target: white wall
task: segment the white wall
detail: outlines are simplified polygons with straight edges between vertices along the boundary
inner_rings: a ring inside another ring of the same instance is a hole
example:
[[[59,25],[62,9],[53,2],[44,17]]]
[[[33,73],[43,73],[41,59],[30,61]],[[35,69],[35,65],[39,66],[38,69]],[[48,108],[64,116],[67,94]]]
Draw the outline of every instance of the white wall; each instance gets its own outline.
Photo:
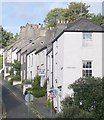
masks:
[[[16,48],[13,52],[12,50],[12,63],[14,63],[14,60],[17,60],[17,56],[16,52],[17,54],[17,50]]]
[[[55,41],[55,43],[53,45],[53,52],[54,58],[53,56],[54,62],[53,72],[54,76],[54,80],[56,79],[57,79],[57,86],[56,86],[56,82],[54,81],[54,87],[55,85],[56,87],[61,85],[63,84],[62,80],[63,82],[63,74],[64,60],[64,45],[63,47],[64,43],[64,35],[63,35],[57,40],[59,41]]]
[[[11,63],[12,61],[12,48],[10,48],[7,52],[7,63]]]
[[[54,89],[58,90],[57,91],[56,99],[55,97],[54,100],[54,107],[58,106],[57,107],[58,111],[61,111],[61,105],[60,104],[62,103],[60,103],[62,99],[62,92],[64,91],[59,91],[61,90],[56,87],[63,86],[63,81],[64,83],[63,79],[63,75],[64,65],[64,35],[62,35],[58,40],[54,42],[53,47],[53,53],[54,57],[53,58],[54,62],[53,71],[53,75]]]
[[[3,54],[4,49],[2,48],[0,48],[0,55],[4,55]]]
[[[47,56],[47,80],[48,78],[47,85],[47,92],[52,86],[52,50]]]
[[[67,96],[72,94],[72,90],[69,90],[68,88],[69,84],[72,84],[73,82],[81,77],[82,77],[82,67],[83,69],[82,62],[84,60],[88,60],[92,61],[92,76],[98,77],[102,77],[103,76],[102,69],[102,39],[102,34],[100,33],[92,33],[92,39],[91,41],[87,41],[83,40],[83,34],[80,32],[65,32],[59,37],[57,41],[55,41],[53,45],[54,59],[54,87],[56,90],[58,86],[62,85],[61,98],[59,95],[59,89],[58,92],[58,97],[55,99],[54,100],[55,105],[57,104],[59,108],[58,108],[60,112],[60,102],[60,101],[64,99]],[[57,83],[55,83],[55,79],[57,79]],[[56,48],[57,44],[59,46]],[[57,51],[57,56],[56,54]],[[57,61],[57,65],[56,63]],[[57,102],[58,100],[59,102]]]
[[[63,78],[64,76],[63,80],[66,82],[63,82],[63,97],[64,97],[71,92],[69,92],[69,89],[67,89],[68,85],[72,83],[79,78],[82,77],[82,60],[91,60],[92,62],[92,73],[93,71],[92,75],[96,77],[102,77],[102,37],[101,33],[93,33],[92,40],[90,44],[86,46],[83,46],[83,42],[84,40],[82,38],[82,33],[78,32],[79,33],[70,32],[72,33],[67,32],[65,33],[64,34],[64,49],[65,47],[64,52],[64,73]]]
[[[45,70],[44,74],[41,74],[37,73],[41,76],[41,81],[40,85],[43,86],[46,79],[46,49],[44,49],[44,50],[40,52],[37,54],[36,53],[37,58],[36,56],[37,60],[36,59],[37,62],[38,70]]]
[[[104,49],[104,32],[102,35],[102,61],[104,61],[104,52],[103,53]],[[103,78],[104,76],[104,62],[102,64],[102,71],[103,69],[102,73]]]
[[[27,55],[27,80],[29,80],[34,79],[35,75],[36,77],[37,71],[36,58],[35,51],[31,52],[31,53]],[[33,63],[32,60],[32,54],[33,56]],[[32,74],[31,72],[32,70]]]
[[[37,68],[40,69],[45,69],[45,74],[41,76],[41,86],[43,86],[44,82],[44,81],[46,78],[46,50],[42,50],[44,51],[39,52],[41,53],[35,54],[35,51],[34,51],[27,55],[27,79],[31,80],[31,78],[34,79],[34,78],[37,74],[38,72]],[[33,59],[32,61],[32,57],[33,55]]]

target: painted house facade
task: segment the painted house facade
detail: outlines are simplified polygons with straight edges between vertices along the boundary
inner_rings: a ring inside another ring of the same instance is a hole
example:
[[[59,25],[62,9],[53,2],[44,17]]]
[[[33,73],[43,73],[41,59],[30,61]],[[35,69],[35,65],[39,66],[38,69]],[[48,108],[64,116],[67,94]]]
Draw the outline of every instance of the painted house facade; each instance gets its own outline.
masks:
[[[27,50],[30,49],[28,48],[32,46],[32,43],[36,38],[37,37],[39,36],[39,30],[38,25],[32,24],[26,24],[26,26],[21,26],[21,29],[19,39],[20,39],[19,42],[19,46],[20,46],[17,52],[17,57],[19,62],[20,60],[21,63],[21,80],[27,80]]]
[[[42,30],[41,28],[40,32],[40,36],[36,39],[33,41],[33,45],[30,45],[32,46],[28,49],[27,54],[27,79],[29,80],[33,80],[34,78],[34,76],[35,78],[37,74],[41,76],[41,86],[43,86],[45,77],[45,68],[46,70],[45,66],[46,62],[45,57],[46,59],[45,55],[46,57],[46,50],[41,51],[43,52],[38,53],[38,49],[44,46],[46,38],[45,32],[47,31],[44,29]]]
[[[4,48],[0,48],[0,54],[2,57],[4,50]]]
[[[98,26],[86,19],[80,19],[68,28],[64,30],[60,33],[52,43],[53,43],[52,51],[49,54],[49,58],[52,54],[53,56],[48,64],[53,64],[51,66],[53,74],[52,76],[50,73],[50,78],[52,81],[49,80],[49,81],[48,85],[52,86],[51,84],[53,84],[53,89],[55,89],[57,92],[56,97],[52,99],[54,99],[54,106],[57,107],[58,111],[61,111],[61,101],[67,96],[72,95],[73,91],[68,89],[68,86],[81,77],[89,77],[87,76],[101,77],[101,79],[104,75],[104,52],[104,44],[103,37],[104,39],[104,34],[102,31],[102,27],[100,26]]]

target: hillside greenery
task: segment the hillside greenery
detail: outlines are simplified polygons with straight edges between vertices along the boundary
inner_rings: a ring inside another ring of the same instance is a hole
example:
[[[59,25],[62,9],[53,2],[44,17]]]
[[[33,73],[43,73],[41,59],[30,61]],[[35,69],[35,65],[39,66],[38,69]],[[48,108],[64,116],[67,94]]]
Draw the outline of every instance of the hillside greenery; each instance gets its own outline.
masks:
[[[50,10],[46,16],[44,20],[44,23],[49,27],[56,27],[56,26],[58,22],[59,21],[63,21],[67,22],[68,20],[68,22],[77,20],[81,18],[85,18],[89,19],[99,25],[100,25],[102,21],[102,17],[101,14],[96,15],[95,13],[91,13],[89,9],[91,7],[85,3],[77,2],[70,2],[70,4],[68,4],[67,8],[55,8]]]
[[[18,35],[17,32],[15,36],[13,33],[6,31],[1,25],[0,27],[0,46],[3,48],[9,45],[15,41],[16,41],[16,39]]]
[[[102,78],[87,77],[89,78],[81,78],[75,81],[73,84],[69,85],[69,89],[72,89],[74,93],[73,92],[73,96],[66,97],[62,102],[63,109],[63,113],[59,114],[58,118],[94,118],[94,120],[104,120],[104,78],[100,79]]]

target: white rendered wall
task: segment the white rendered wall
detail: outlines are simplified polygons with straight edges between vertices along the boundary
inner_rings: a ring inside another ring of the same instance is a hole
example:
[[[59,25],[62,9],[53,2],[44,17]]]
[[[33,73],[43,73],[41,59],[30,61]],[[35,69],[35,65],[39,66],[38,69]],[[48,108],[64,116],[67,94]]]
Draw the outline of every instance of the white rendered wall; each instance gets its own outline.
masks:
[[[33,78],[36,76],[37,72],[36,59],[35,51],[31,52],[31,53],[27,55],[27,80],[35,79]],[[32,54],[33,56],[33,65],[32,62]],[[32,75],[31,73],[32,70]]]
[[[44,49],[44,50],[38,53],[37,56],[37,63],[38,69],[44,70],[43,69],[45,70],[45,74],[39,76],[41,76],[41,81],[40,85],[43,86],[46,79],[46,49]]]
[[[52,50],[47,56],[47,69],[46,67],[47,71],[47,80],[48,78],[47,83],[47,92],[52,86]]]
[[[4,49],[2,48],[0,48],[0,55],[4,55],[3,54]]]
[[[12,62],[12,48],[10,48],[7,52],[7,61],[5,62],[10,63]]]
[[[60,111],[61,111],[61,103],[60,103],[62,99],[62,91],[59,91],[61,90],[57,88],[60,86],[62,86],[62,90],[63,88],[63,81],[64,83],[63,78],[64,63],[64,35],[62,35],[58,40],[54,42],[53,47],[53,53],[54,57],[53,58],[54,62],[53,71],[53,75],[54,89],[56,89],[57,90],[57,94],[55,99],[54,97],[54,107],[58,106],[57,107],[57,110]]]
[[[17,56],[16,52],[17,54],[17,49],[15,49],[12,53],[12,63],[14,63],[14,60],[17,60]]]
[[[93,35],[91,43],[87,43],[90,45],[86,46],[83,46],[83,44],[82,33],[80,32],[75,32],[77,33],[73,32],[69,33],[70,32],[66,32],[65,34],[64,32],[64,49],[65,47],[64,52],[64,67],[63,84],[63,88],[62,86],[63,93],[62,91],[63,95],[62,94],[63,98],[67,95],[70,94],[68,87],[68,85],[72,83],[79,78],[82,77],[82,60],[91,60],[92,62],[92,66],[93,76],[98,77],[102,77],[102,37],[101,33],[93,33]],[[60,57],[61,59],[61,56]]]
[[[104,33],[102,33],[102,77],[104,77]],[[103,1],[103,3],[104,3],[104,2]]]

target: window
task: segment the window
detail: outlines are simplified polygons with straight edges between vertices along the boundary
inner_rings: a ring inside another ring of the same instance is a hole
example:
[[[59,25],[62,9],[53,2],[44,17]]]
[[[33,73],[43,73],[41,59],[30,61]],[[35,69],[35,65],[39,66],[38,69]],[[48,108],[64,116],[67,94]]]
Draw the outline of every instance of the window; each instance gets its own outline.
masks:
[[[83,77],[91,77],[92,75],[92,61],[83,61],[83,65],[82,74]]]
[[[21,64],[23,64],[23,56],[21,54]]]
[[[31,66],[33,66],[33,53],[32,56],[32,61]]]
[[[9,68],[6,68],[6,73],[9,73]]]
[[[83,39],[86,40],[92,40],[92,33],[90,32],[84,32],[83,35]]]
[[[23,58],[25,64],[26,60],[26,55],[24,54],[23,56],[24,60]]]
[[[30,66],[30,55],[29,57],[29,68]]]

